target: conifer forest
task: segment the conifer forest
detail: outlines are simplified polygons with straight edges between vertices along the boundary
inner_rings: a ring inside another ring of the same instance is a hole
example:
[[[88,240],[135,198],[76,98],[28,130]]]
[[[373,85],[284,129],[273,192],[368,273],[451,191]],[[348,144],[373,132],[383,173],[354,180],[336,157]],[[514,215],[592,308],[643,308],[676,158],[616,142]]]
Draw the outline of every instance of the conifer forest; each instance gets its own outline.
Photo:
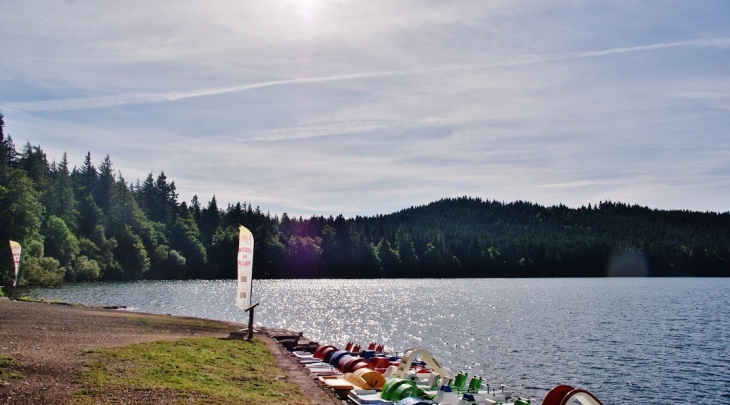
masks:
[[[162,172],[133,182],[123,177],[108,155],[97,162],[90,152],[79,165],[69,162],[66,155],[50,161],[40,146],[27,144],[17,149],[11,137],[3,133],[3,118],[0,112],[0,243],[0,285],[12,285],[13,265],[8,240],[18,241],[22,246],[20,283],[24,285],[54,285],[69,281],[164,279],[235,279],[239,224],[249,228],[254,235],[254,278],[425,278],[664,276],[730,276],[730,213],[657,210],[619,202],[603,201],[576,209],[561,205],[545,207],[527,201],[503,202],[472,197],[447,198],[421,206],[405,208],[398,212],[367,217],[315,216],[308,218],[273,215],[246,201],[220,207],[214,195],[210,201],[179,201],[175,183]]]

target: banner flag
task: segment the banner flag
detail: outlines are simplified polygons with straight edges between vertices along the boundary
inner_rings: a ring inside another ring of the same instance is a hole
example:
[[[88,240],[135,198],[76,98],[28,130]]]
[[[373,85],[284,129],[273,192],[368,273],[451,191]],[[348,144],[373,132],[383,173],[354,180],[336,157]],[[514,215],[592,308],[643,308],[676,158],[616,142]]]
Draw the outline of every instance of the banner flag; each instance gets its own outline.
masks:
[[[19,267],[21,251],[21,245],[17,242],[13,241],[9,241],[14,263],[15,269],[15,275],[13,283],[13,287],[16,287],[17,285],[19,273]]]
[[[237,257],[238,275],[236,297],[236,306],[242,309],[247,309],[251,304],[252,280],[252,271],[253,257],[254,241],[252,233],[244,226],[240,226],[239,231],[239,245]]]

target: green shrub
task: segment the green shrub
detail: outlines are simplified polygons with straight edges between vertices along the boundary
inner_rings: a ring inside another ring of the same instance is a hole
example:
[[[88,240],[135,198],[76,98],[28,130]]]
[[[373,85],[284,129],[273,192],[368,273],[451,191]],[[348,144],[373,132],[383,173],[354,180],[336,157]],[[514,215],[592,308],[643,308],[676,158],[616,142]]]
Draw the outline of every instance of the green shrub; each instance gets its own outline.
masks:
[[[43,257],[39,258],[35,257],[28,257],[25,261],[22,273],[22,276],[25,281],[29,283],[35,283],[47,286],[60,285],[63,281],[65,271],[65,267],[61,267],[59,261],[51,257]]]

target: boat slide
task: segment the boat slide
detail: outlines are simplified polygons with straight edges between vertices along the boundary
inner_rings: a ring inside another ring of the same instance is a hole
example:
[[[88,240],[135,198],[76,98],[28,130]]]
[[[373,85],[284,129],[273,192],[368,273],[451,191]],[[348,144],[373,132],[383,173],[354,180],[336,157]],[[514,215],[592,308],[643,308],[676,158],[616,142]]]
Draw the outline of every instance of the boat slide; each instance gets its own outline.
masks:
[[[357,405],[424,405],[429,404],[452,405],[532,405],[530,401],[518,397],[513,399],[511,393],[481,388],[481,377],[473,377],[467,388],[466,384],[467,374],[461,373],[456,376],[437,361],[429,351],[419,348],[410,348],[403,353],[397,366],[392,363],[382,374],[363,364],[364,360],[347,351],[339,351],[333,345],[320,346],[313,354],[302,352],[293,352],[294,357],[307,369],[318,376],[322,383]],[[575,400],[582,405],[603,405],[601,401],[588,391],[567,385],[558,385],[549,391],[541,405],[573,405]],[[419,359],[429,367],[421,370],[412,366]],[[432,398],[424,401],[416,397]]]
[[[419,358],[423,361],[431,368],[432,372],[438,374],[443,379],[442,381],[454,379],[454,375],[449,371],[442,367],[439,362],[435,359],[431,353],[424,349],[416,348],[410,348],[405,351],[401,358],[400,363],[395,370],[391,371],[393,377],[400,378],[404,378],[411,368],[413,362],[418,358]],[[389,373],[386,370],[386,377],[390,377]]]

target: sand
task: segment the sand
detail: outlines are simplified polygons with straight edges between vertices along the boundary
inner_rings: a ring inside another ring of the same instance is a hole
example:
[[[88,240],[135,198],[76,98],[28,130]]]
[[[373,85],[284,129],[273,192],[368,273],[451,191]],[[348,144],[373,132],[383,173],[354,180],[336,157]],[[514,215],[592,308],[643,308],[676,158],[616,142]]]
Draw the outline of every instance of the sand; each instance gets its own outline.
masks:
[[[193,318],[135,313],[117,309],[96,308],[58,304],[17,301],[0,298],[0,356],[10,356],[19,363],[9,368],[23,376],[19,379],[10,379],[0,386],[0,404],[66,404],[70,402],[71,394],[80,387],[75,381],[87,358],[86,351],[91,349],[117,347],[135,343],[163,340],[173,340],[182,338],[211,336],[225,338],[245,325],[214,321],[220,328],[205,327]],[[342,404],[310,377],[275,340],[268,337],[266,328],[261,328],[255,336],[265,342],[285,374],[287,380],[298,385],[301,391],[316,404]],[[150,397],[149,393],[130,391],[124,403],[137,404],[148,403],[176,403],[180,399],[171,394],[168,402],[164,394]],[[155,322],[144,322],[143,319],[159,320]]]

